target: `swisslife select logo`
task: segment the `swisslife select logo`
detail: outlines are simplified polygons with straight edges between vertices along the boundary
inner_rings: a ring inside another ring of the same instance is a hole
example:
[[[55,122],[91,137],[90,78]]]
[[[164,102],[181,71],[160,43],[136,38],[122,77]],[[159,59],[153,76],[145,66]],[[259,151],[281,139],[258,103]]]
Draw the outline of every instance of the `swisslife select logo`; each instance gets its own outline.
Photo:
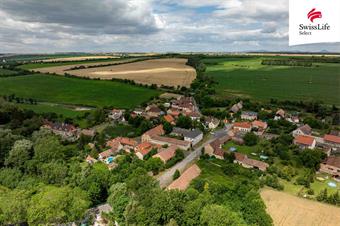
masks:
[[[340,0],[290,0],[289,4],[289,45],[295,45],[315,43],[330,42],[340,42]]]

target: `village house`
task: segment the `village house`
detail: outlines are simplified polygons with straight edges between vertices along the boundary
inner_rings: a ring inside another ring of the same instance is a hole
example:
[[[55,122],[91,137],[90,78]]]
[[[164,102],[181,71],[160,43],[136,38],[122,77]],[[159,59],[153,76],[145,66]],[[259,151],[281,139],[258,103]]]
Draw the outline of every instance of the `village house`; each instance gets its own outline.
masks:
[[[118,120],[122,118],[125,111],[126,110],[116,109],[112,109],[109,114],[108,117],[113,120]]]
[[[86,162],[91,165],[97,162],[97,160],[91,156],[89,154],[86,158]]]
[[[277,120],[284,119],[286,114],[284,110],[282,109],[278,109],[275,115],[274,120]]]
[[[228,136],[226,136],[215,140],[204,146],[204,154],[208,154],[207,155],[216,157],[218,159],[222,159],[223,161],[225,152],[222,148],[222,145],[229,141],[230,139],[230,137]]]
[[[244,154],[235,152],[235,158],[234,163],[240,164],[242,166],[246,168],[250,168],[257,169],[262,171],[266,171],[269,166],[270,165],[264,162],[248,158],[248,156]]]
[[[296,136],[293,142],[296,145],[300,147],[298,148],[305,149],[314,149],[316,145],[316,141],[314,137],[302,135],[297,135],[299,136]]]
[[[312,128],[307,124],[304,125],[298,128],[292,132],[292,135],[295,137],[299,135],[301,135],[310,136],[312,133]]]
[[[161,146],[156,146],[152,144],[149,142],[144,142],[140,144],[135,147],[135,154],[140,160],[144,160],[144,157],[150,153],[153,149],[157,149]]]
[[[147,106],[145,110],[146,114],[148,117],[149,118],[157,118],[159,117],[163,114],[165,113],[163,112],[162,111],[159,107],[155,105],[150,105],[152,106]]]
[[[214,130],[212,129],[216,129],[219,126],[220,122],[220,120],[216,118],[212,117],[206,117],[205,120],[205,124],[208,128]]]
[[[160,125],[146,132],[142,135],[142,142],[149,142],[156,145],[162,145],[160,146],[167,145],[176,145],[180,148],[184,150],[188,150],[190,148],[191,144],[190,142],[184,140],[180,140],[168,137],[161,136],[165,134],[165,133],[163,129],[163,125]]]
[[[173,108],[169,108],[171,109],[168,109],[167,114],[168,114],[174,117],[175,118],[176,118],[182,113],[177,109]]]
[[[324,143],[328,145],[333,148],[340,148],[340,136],[333,135],[329,134],[328,134],[324,136]]]
[[[74,126],[70,124],[64,123],[57,123],[59,122],[54,123],[47,120],[45,120],[44,124],[42,127],[42,128],[47,129],[51,131],[55,134],[59,136],[64,140],[70,141],[72,142],[76,141],[79,137],[80,131],[79,133],[79,129]]]
[[[177,109],[181,111],[188,112],[198,112],[199,109],[198,108],[196,104],[196,102],[193,97],[186,97],[182,96],[177,99],[172,101],[171,106],[173,108]]]
[[[243,107],[243,103],[241,100],[239,103],[235,104],[231,107],[230,111],[235,114],[236,113],[238,113]]]
[[[147,141],[149,142],[156,145],[162,145],[160,146],[169,145],[167,146],[175,145],[179,147],[181,149],[185,150],[189,150],[191,146],[191,144],[189,141],[181,140],[180,140],[173,138],[161,136],[154,135],[156,136],[151,136],[149,140]]]
[[[249,122],[235,122],[233,125],[234,130],[236,131],[251,132],[252,126],[253,125]]]
[[[106,142],[106,146],[111,148],[112,149],[116,151],[117,150],[118,152],[121,148],[122,150],[122,146],[119,141],[119,140],[115,138],[115,139],[110,140]]]
[[[289,123],[290,122],[294,124],[298,124],[300,121],[298,116],[296,115],[288,115],[290,116],[286,117],[286,119]]]
[[[163,125],[159,125],[149,130],[142,135],[142,142],[148,141],[150,140],[152,136],[160,136],[165,134],[165,131],[163,129]]]
[[[175,189],[182,191],[186,190],[190,184],[192,180],[199,176],[201,172],[200,168],[195,164],[194,164],[182,173],[182,175],[170,184],[170,185],[166,188],[170,190]]]
[[[112,156],[117,153],[117,150],[109,149],[105,151],[104,151],[100,153],[99,152],[98,158],[100,161],[105,162],[106,159]]]
[[[255,134],[260,136],[261,135],[264,133],[268,126],[269,125],[265,122],[258,120],[256,120],[252,122],[252,129],[256,130],[254,132]]]
[[[164,120],[172,125],[175,125],[176,123],[174,117],[171,115],[169,114],[164,116]]]
[[[138,143],[133,139],[128,138],[124,137],[119,137],[115,138],[106,142],[106,146],[113,148],[116,148],[117,144],[121,150],[122,149],[127,152],[130,153],[130,150],[134,150]]]
[[[172,145],[167,148],[161,148],[158,153],[152,156],[154,158],[159,158],[164,164],[175,156],[177,148],[178,149],[179,149],[176,145]]]
[[[257,119],[258,115],[256,112],[248,111],[243,111],[241,114],[241,118],[242,120],[246,120],[253,121]]]
[[[189,141],[191,144],[193,146],[200,142],[203,138],[203,133],[198,129],[191,130],[175,127],[172,132],[171,134],[183,137],[185,141]]]
[[[201,115],[201,113],[200,113],[196,111],[197,112],[185,112],[185,116],[190,117],[191,120],[196,121],[200,121]]]
[[[326,159],[320,165],[320,169],[319,171],[324,173],[331,174],[333,176],[335,176],[340,177],[340,157],[332,156],[330,156]]]
[[[96,131],[92,129],[83,129],[82,131],[81,129],[81,134],[85,136],[93,138],[96,134]]]
[[[143,109],[139,108],[134,109],[131,113],[132,118],[133,117],[145,115],[143,114],[145,113]]]

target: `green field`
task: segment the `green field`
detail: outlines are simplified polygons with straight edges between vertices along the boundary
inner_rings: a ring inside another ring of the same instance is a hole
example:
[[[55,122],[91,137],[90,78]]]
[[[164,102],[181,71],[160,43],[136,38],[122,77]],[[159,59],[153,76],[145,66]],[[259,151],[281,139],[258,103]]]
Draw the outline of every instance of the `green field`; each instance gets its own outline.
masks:
[[[0,95],[9,95],[14,94],[19,97],[28,98],[32,98],[40,101],[53,103],[101,107],[110,106],[120,108],[130,108],[135,107],[151,98],[160,94],[159,91],[142,87],[134,86],[119,82],[111,81],[88,80],[73,78],[69,78],[58,76],[45,75],[41,74],[37,74],[35,75],[31,75],[1,78],[0,79]]]
[[[37,113],[48,113],[52,112],[57,114],[59,115],[63,115],[64,117],[73,118],[77,117],[78,116],[83,116],[85,113],[90,111],[78,111],[59,105],[55,105],[39,104],[35,105],[27,104],[19,104],[20,107],[29,110],[31,110]]]
[[[314,63],[312,67],[266,66],[268,65],[261,65],[262,58],[258,57],[254,58],[208,58],[203,60],[207,67],[207,75],[213,76],[219,84],[217,86],[217,97],[237,97],[252,98],[260,100],[268,100],[272,98],[283,100],[318,100],[330,104],[340,105],[340,65],[333,63]]]

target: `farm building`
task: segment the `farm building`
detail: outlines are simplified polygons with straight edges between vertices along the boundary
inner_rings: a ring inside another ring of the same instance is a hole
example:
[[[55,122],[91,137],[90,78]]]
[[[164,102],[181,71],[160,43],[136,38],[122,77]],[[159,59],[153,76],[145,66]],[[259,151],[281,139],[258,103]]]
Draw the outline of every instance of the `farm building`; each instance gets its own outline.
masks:
[[[179,136],[183,136],[183,137],[185,141],[189,141],[192,145],[193,146],[200,142],[203,138],[203,134],[199,129],[189,130],[176,127],[174,128],[173,129],[172,134]]]
[[[314,149],[316,145],[316,141],[314,137],[302,135],[297,135],[299,136],[296,136],[293,142],[294,142],[294,144],[298,146],[302,149]]]
[[[165,131],[163,129],[163,125],[158,125],[158,126],[151,129],[146,132],[142,135],[142,142],[147,141],[149,141],[150,140],[152,136],[156,136],[157,134],[157,136],[164,135],[165,133]]]
[[[234,130],[237,131],[247,132],[251,132],[252,126],[253,125],[249,122],[235,122],[233,126]]]
[[[333,156],[329,156],[327,159],[320,164],[320,172],[322,172],[333,175],[334,176],[340,176],[340,157]]]
[[[179,148],[177,146],[173,145],[169,146],[171,147],[165,148],[160,149],[159,153],[156,154],[151,157],[156,158],[160,158],[161,160],[164,164],[168,161],[175,156],[177,148],[178,150]]]
[[[266,171],[269,166],[270,165],[264,162],[248,158],[248,156],[240,153],[235,153],[235,158],[234,163],[240,164],[241,165],[246,168],[251,168],[258,169],[262,171]]]
[[[324,142],[329,145],[335,148],[340,148],[340,136],[337,136],[328,134],[324,136]]]
[[[243,120],[247,120],[252,121],[257,119],[258,114],[256,112],[248,111],[243,111],[241,114],[241,119]]]
[[[303,135],[308,136],[312,134],[312,128],[307,124],[304,125],[298,128],[292,132],[293,136],[295,137],[299,135]]]

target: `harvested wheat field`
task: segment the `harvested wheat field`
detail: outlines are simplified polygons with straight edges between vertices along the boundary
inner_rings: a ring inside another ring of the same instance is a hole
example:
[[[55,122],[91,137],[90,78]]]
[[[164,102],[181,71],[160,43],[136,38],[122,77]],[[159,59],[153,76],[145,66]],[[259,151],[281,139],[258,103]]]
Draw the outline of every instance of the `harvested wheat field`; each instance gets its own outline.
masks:
[[[105,55],[99,56],[95,56],[95,55],[93,56],[86,56],[74,57],[56,58],[49,59],[38,61],[41,62],[59,62],[74,61],[91,60],[109,59],[114,59],[119,57],[115,56]]]
[[[118,63],[128,62],[128,60],[120,61],[114,61],[119,65],[115,65],[74,70],[68,70],[71,68],[78,65],[51,67],[35,69],[37,71],[44,73],[49,72],[63,75],[66,72],[72,75],[82,77],[96,78],[104,80],[119,79],[124,79],[133,80],[137,83],[144,84],[151,84],[171,86],[180,86],[189,87],[192,82],[196,77],[196,72],[194,68],[186,65],[187,59],[172,58],[170,59],[159,59],[147,60],[122,64]],[[110,63],[107,62],[102,64],[104,65]],[[94,65],[99,65],[98,63],[94,63]],[[132,61],[135,59],[128,59]]]
[[[146,84],[151,84],[171,86],[182,86],[189,87],[192,82],[196,77],[196,71],[191,67],[186,65],[187,59],[177,59],[173,58],[171,59],[161,59],[147,60],[143,61],[111,66],[96,68],[92,68],[80,70],[72,71],[71,74],[79,76],[86,76],[92,78],[98,78],[106,80],[109,80],[113,78],[120,79],[126,79],[133,80],[137,83]]]
[[[301,198],[282,192],[276,191],[269,189],[263,189],[261,192],[261,196],[265,203],[268,212],[272,218],[275,226],[340,226],[340,208],[333,206]]]

